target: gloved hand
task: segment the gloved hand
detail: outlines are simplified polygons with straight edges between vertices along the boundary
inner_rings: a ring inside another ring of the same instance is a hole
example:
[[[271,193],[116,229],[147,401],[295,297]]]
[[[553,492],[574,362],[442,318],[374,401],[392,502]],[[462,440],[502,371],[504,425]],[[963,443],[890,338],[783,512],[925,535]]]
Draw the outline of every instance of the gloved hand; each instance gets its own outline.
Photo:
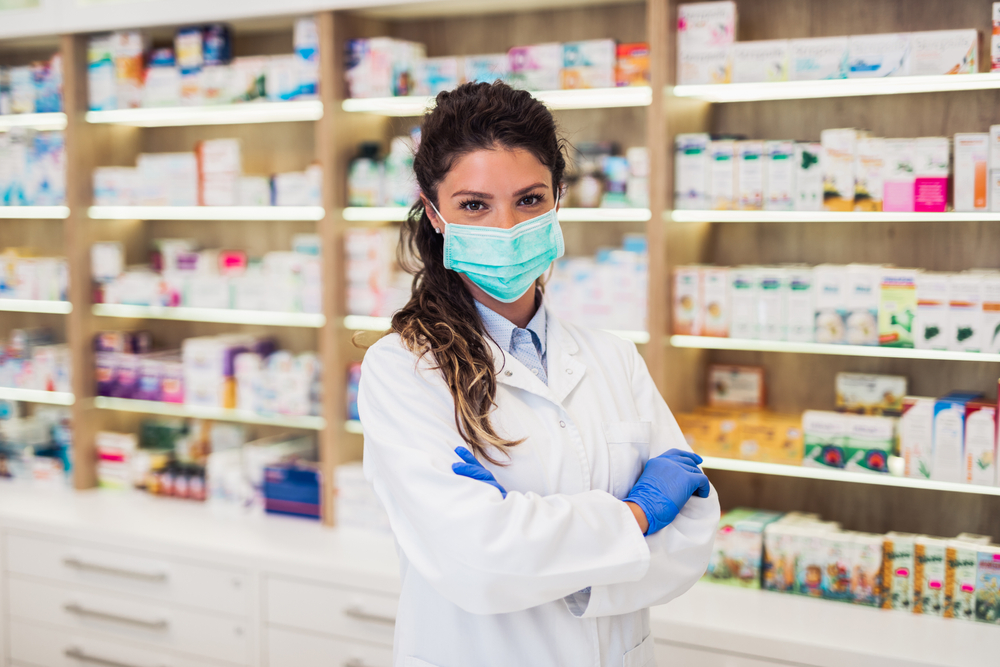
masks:
[[[702,458],[695,453],[677,449],[673,449],[648,460],[643,471],[626,500],[640,506],[650,524],[645,535],[652,535],[673,521],[691,496],[708,497],[710,490],[709,480],[696,466],[702,462]]]
[[[467,448],[463,447],[459,447],[454,450],[464,462],[457,462],[452,464],[453,471],[457,474],[488,483],[498,489],[505,499],[507,491],[501,486],[492,473],[483,466]]]

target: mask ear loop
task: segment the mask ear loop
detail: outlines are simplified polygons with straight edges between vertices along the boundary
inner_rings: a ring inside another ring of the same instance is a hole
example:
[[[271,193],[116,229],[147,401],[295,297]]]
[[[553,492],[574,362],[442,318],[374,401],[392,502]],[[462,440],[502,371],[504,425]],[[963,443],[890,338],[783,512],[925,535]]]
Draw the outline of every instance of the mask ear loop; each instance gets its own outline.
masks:
[[[427,200],[430,204],[436,215],[446,226],[447,223],[436,207],[432,201],[428,198]],[[434,227],[435,232],[439,235],[441,235],[442,231],[436,227]]]

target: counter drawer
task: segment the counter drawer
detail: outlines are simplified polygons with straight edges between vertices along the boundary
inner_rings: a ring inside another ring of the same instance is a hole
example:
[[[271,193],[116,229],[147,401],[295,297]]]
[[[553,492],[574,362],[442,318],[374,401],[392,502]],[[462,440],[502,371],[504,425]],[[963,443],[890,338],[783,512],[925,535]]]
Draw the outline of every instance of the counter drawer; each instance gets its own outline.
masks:
[[[57,626],[75,631],[91,631],[149,645],[231,663],[245,664],[250,660],[251,629],[245,620],[160,604],[108,593],[95,593],[72,587],[37,582],[10,576],[7,589],[9,617],[17,620]]]
[[[15,667],[104,667],[114,664],[123,667],[219,667],[212,663],[166,653],[162,650],[118,643],[76,632],[69,632],[17,621],[13,621],[9,626],[11,632],[10,657]]]
[[[266,581],[266,617],[267,623],[392,646],[395,619],[398,603],[398,596],[344,588],[310,582],[269,576]]]
[[[393,654],[391,648],[351,641],[313,635],[275,628],[269,628],[267,638],[267,667],[393,667]]]
[[[230,614],[247,615],[250,604],[251,577],[245,572],[165,559],[151,553],[131,552],[14,533],[6,533],[6,567],[9,572],[61,582],[96,587],[110,591],[145,597],[163,602],[187,605]]]

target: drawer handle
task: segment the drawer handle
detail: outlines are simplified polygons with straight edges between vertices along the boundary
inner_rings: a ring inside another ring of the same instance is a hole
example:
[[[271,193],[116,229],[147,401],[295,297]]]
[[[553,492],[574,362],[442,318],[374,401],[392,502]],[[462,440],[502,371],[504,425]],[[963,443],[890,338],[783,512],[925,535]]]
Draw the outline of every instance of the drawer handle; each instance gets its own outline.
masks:
[[[83,650],[77,647],[70,647],[64,651],[64,655],[68,658],[95,665],[99,665],[103,667],[137,667],[134,664],[122,662],[88,654]]]
[[[154,582],[159,582],[166,581],[167,577],[167,573],[163,572],[146,572],[103,565],[84,561],[76,557],[71,556],[63,559],[63,563],[69,567],[84,571],[88,571],[128,578]]]
[[[76,603],[69,603],[64,606],[64,611],[80,616],[84,616],[133,625],[156,630],[165,630],[168,626],[168,621],[164,619],[149,620],[116,614],[98,610],[90,609]]]
[[[344,614],[352,619],[388,625],[395,625],[395,617],[370,613],[358,606],[353,606],[344,610]]]

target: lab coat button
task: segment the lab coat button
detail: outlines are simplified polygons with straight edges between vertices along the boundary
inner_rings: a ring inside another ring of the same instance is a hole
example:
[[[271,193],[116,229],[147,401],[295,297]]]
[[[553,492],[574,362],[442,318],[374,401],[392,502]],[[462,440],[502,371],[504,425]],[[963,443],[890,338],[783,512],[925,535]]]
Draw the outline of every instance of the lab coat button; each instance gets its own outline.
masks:
[[[512,376],[512,371],[508,370],[506,370],[504,374],[509,377]]]
[[[560,421],[559,424],[561,428],[565,428],[566,427],[566,423],[564,421]]]
[[[532,369],[532,373],[537,376],[539,372],[538,369]]]
[[[573,370],[568,368],[567,367],[566,372],[568,375],[572,375],[573,374]]]

